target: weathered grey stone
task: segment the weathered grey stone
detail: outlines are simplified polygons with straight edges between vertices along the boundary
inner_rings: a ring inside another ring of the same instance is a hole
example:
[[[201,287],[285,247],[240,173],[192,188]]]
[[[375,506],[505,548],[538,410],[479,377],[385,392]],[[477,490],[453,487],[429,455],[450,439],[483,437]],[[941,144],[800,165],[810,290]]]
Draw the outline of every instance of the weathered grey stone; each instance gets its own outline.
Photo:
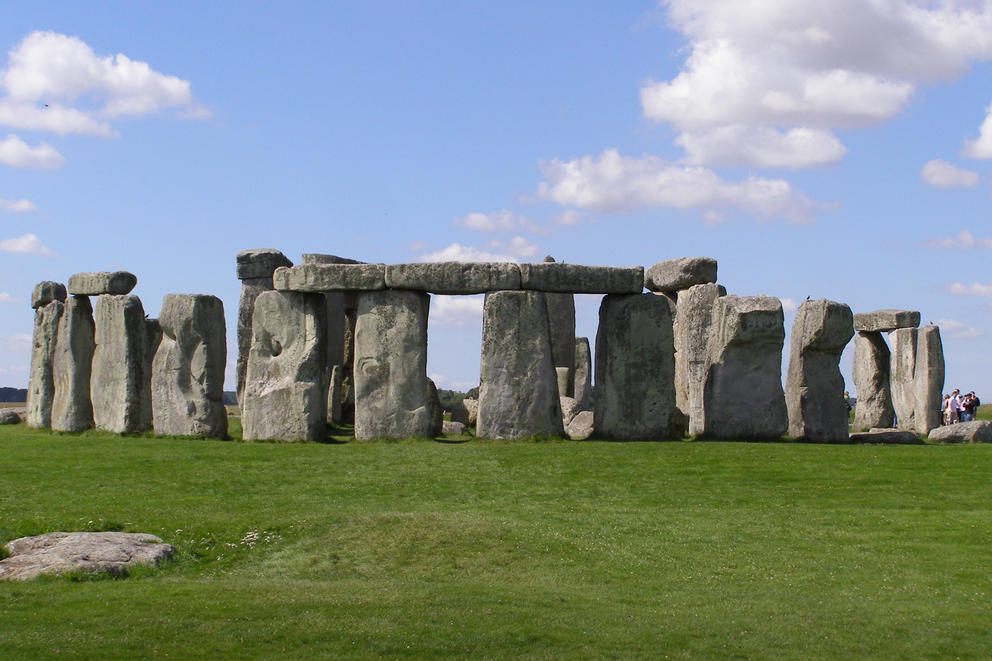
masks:
[[[511,439],[537,435],[563,436],[564,432],[555,372],[552,360],[546,297],[535,291],[500,291],[486,294],[484,306],[481,366],[477,427],[477,437],[493,439]]]
[[[910,431],[893,429],[894,428],[873,428],[868,431],[851,433],[849,437],[850,442],[855,443],[878,444],[921,444],[923,443],[916,434]]]
[[[52,407],[54,396],[54,385],[53,362],[55,353],[59,323],[64,310],[63,301],[54,300],[35,310],[32,340],[32,348],[27,396],[26,400],[27,408],[26,423],[33,428],[49,428],[51,424]]]
[[[579,412],[570,422],[565,432],[570,440],[579,440],[587,438],[593,433],[594,425],[594,412],[585,410]]]
[[[452,421],[462,422],[468,427],[472,427],[476,426],[478,410],[478,400],[471,398],[466,398],[454,405],[451,415]]]
[[[409,263],[389,265],[385,267],[385,286],[391,288],[424,291],[436,294],[477,294],[491,291],[520,289],[520,269],[516,263],[486,262],[436,262],[434,263]]]
[[[726,295],[726,290],[717,284],[707,283],[692,286],[680,292],[677,300],[674,320],[675,384],[677,406],[688,419],[688,430],[691,435],[703,434],[703,394],[706,370],[707,342],[713,317],[713,307],[718,297]]]
[[[284,267],[276,270],[273,275],[273,284],[276,290],[315,293],[342,291],[366,291],[381,290],[385,288],[385,264],[309,264],[288,268]]]
[[[442,429],[442,433],[446,435],[452,435],[459,436],[465,433],[466,427],[465,423],[454,421],[443,421]]]
[[[920,323],[920,313],[916,311],[887,309],[864,313],[854,314],[854,326],[856,331],[863,332],[886,332],[904,328],[917,328]]]
[[[154,566],[174,552],[174,546],[162,543],[161,539],[151,534],[112,532],[55,532],[42,535],[15,539],[5,545],[9,556],[0,561],[0,580],[30,580],[42,574],[56,574],[80,570],[94,572],[108,572],[115,575],[126,575],[130,568],[141,565]]]
[[[328,390],[328,421],[334,424],[338,424],[341,422],[342,406],[342,396],[343,370],[341,365],[333,365]]]
[[[290,267],[294,264],[281,251],[273,249],[252,249],[239,252],[236,257],[236,275],[239,280],[258,279],[270,279],[276,268],[283,267]]]
[[[853,315],[848,305],[824,299],[803,301],[798,308],[791,334],[790,360],[786,382],[786,400],[789,419],[789,433],[792,437],[817,442],[849,442],[849,414],[844,396],[845,383],[839,368],[841,354],[853,335]]]
[[[927,437],[931,441],[945,443],[988,443],[992,442],[992,421],[984,420],[973,421],[953,424],[932,429]]]
[[[567,263],[544,262],[520,264],[522,289],[550,292],[605,294],[621,294],[640,293],[643,289],[643,267],[586,266]]]
[[[399,290],[364,292],[360,298],[355,334],[355,438],[361,440],[380,438],[400,439],[407,438],[434,438],[435,431],[434,393],[426,374],[429,296],[422,292]]]
[[[326,348],[324,298],[320,296],[290,292],[267,291],[260,294],[255,301],[252,325],[252,340],[248,358],[242,418],[243,438],[247,441],[268,439],[322,441],[326,434],[326,391],[323,386],[326,361],[324,353]]]
[[[44,306],[53,301],[60,301],[64,302],[66,299],[66,289],[64,284],[51,281],[42,281],[37,284],[32,291],[31,300],[31,307],[34,309]]]
[[[143,409],[142,414],[144,419],[148,421],[148,427],[154,429],[151,378],[154,359],[163,338],[163,333],[158,319],[145,318],[145,339],[146,345],[144,355],[145,361],[144,370],[145,380],[143,385],[144,389],[142,396]]]
[[[578,401],[571,397],[561,395],[560,400],[563,424],[566,427],[580,410]]]
[[[918,329],[917,340],[916,360],[914,372],[915,412],[915,431],[919,434],[927,434],[942,423],[942,392],[944,384],[945,370],[944,358],[939,328],[934,325],[925,325]]]
[[[75,432],[93,428],[93,412],[90,394],[91,367],[95,346],[94,320],[92,306],[88,297],[73,296],[67,299],[59,326],[57,343],[53,362],[54,390],[51,425],[53,430]]]
[[[918,342],[918,328],[902,328],[889,333],[890,361],[890,387],[895,417],[895,426],[901,429],[915,430],[916,391],[915,379],[916,354]]]
[[[569,294],[545,293],[549,316],[549,327],[552,351],[552,359],[556,368],[564,368],[568,375],[559,394],[570,396],[574,391],[573,385],[576,347],[575,342],[575,313],[574,296]]]
[[[95,428],[120,433],[136,433],[151,430],[150,407],[150,375],[147,368],[151,361],[145,356],[148,349],[148,331],[141,301],[136,295],[102,295],[97,297],[94,309],[95,344],[91,371],[90,390]]]
[[[20,415],[16,410],[9,408],[0,408],[0,425],[19,424],[22,420]]]
[[[427,380],[428,388],[428,402],[431,419],[431,438],[435,438],[441,434],[443,430],[443,410],[441,406],[438,391],[436,385],[433,380],[428,378]]]
[[[596,400],[594,412],[594,428],[598,436],[618,440],[659,440],[681,438],[684,432],[684,417],[676,414],[674,386],[674,353],[672,312],[668,303],[654,294],[605,295],[599,310],[599,324],[596,341]]]
[[[576,337],[575,342],[575,366],[573,376],[573,396],[579,403],[580,410],[592,410],[592,388],[591,379],[592,373],[591,354],[588,337]]]
[[[858,331],[854,339],[853,379],[857,393],[853,430],[860,431],[873,428],[888,428],[892,426],[894,413],[890,388],[890,352],[881,332],[868,332]]]
[[[560,396],[567,396],[568,388],[571,374],[571,370],[566,367],[555,367],[557,389]]]
[[[130,293],[136,285],[137,279],[134,274],[124,271],[116,271],[112,272],[98,272],[78,273],[71,276],[68,282],[68,294],[75,295],[95,296],[104,294],[115,295],[124,295]]]
[[[358,307],[361,294],[357,292],[344,292],[345,315],[343,347],[342,408],[342,423],[353,423],[355,415],[354,376],[355,354],[355,330],[357,321]]]
[[[301,264],[359,264],[366,263],[361,261],[330,254],[306,253],[301,255]],[[280,266],[291,266],[291,264],[280,264]]]
[[[779,439],[788,429],[788,417],[781,377],[781,357],[784,340],[784,317],[780,300],[762,295],[744,297],[728,295],[715,300],[707,352],[706,374],[703,397],[703,434],[708,437],[730,440]]]
[[[644,283],[645,288],[651,291],[671,293],[679,292],[695,285],[715,283],[717,279],[717,260],[706,257],[684,257],[659,262],[646,269]]]
[[[227,413],[222,401],[226,353],[226,332],[223,304],[216,296],[185,294],[165,294],[158,321],[161,332],[161,340],[153,358],[151,388],[154,430],[156,434],[224,438],[227,434]]]

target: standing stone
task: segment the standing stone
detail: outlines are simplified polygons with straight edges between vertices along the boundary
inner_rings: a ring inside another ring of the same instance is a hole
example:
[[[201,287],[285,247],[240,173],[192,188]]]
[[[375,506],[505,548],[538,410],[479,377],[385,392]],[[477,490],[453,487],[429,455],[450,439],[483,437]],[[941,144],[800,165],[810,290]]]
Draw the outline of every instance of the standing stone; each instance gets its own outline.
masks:
[[[916,362],[914,371],[915,407],[915,431],[920,434],[928,434],[933,429],[940,426],[942,421],[941,407],[945,373],[944,359],[939,327],[931,324],[919,328],[917,338]]]
[[[326,434],[326,396],[323,386],[325,367],[325,313],[323,296],[291,292],[265,291],[254,300],[251,342],[247,365],[242,420],[244,440],[295,440],[322,441]]]
[[[564,431],[555,371],[552,358],[546,297],[535,291],[500,291],[486,294],[484,306],[480,385],[477,425],[477,437],[493,439],[513,439],[536,435],[564,436]]]
[[[670,305],[662,298],[653,294],[605,295],[600,307],[596,347],[596,373],[597,393],[594,414],[594,426],[598,436],[619,440],[659,440],[681,438],[684,432],[684,416],[677,410],[674,389],[674,354],[673,321]]]
[[[592,388],[591,379],[592,373],[591,354],[588,337],[576,337],[575,341],[576,353],[574,373],[574,398],[578,402],[580,410],[591,410],[593,404],[592,399]]]
[[[37,309],[46,305],[53,301],[60,301],[64,302],[66,299],[66,287],[61,283],[50,281],[42,281],[37,284],[32,291],[31,302],[31,308]]]
[[[858,331],[854,337],[853,378],[857,394],[853,427],[854,431],[863,431],[875,428],[892,428],[894,413],[890,388],[890,351],[881,332],[866,332]]]
[[[341,365],[333,365],[331,373],[331,377],[328,389],[328,417],[331,423],[338,424],[341,422],[342,410],[342,388],[343,370]]]
[[[688,432],[694,436],[703,433],[703,394],[706,370],[707,350],[707,341],[713,316],[713,309],[717,299],[726,294],[726,290],[715,283],[694,285],[680,292],[677,300],[674,324],[675,368],[675,388],[677,405],[688,418]]]
[[[714,306],[708,344],[703,399],[703,434],[708,437],[731,440],[778,439],[788,430],[788,415],[781,378],[781,361],[784,338],[784,316],[780,301],[772,296],[727,296],[718,298]]]
[[[238,352],[236,368],[236,385],[239,407],[243,410],[243,399],[248,355],[252,340],[252,322],[254,302],[262,292],[274,289],[272,275],[276,268],[284,266],[292,266],[292,262],[279,251],[272,249],[243,250],[236,256],[236,275],[242,282],[237,318],[237,330]]]
[[[75,432],[93,428],[93,411],[90,396],[91,367],[95,345],[94,322],[92,306],[87,296],[72,296],[67,300],[59,326],[53,369],[55,383],[51,425],[53,430]]]
[[[354,376],[355,354],[355,333],[357,321],[358,308],[361,295],[357,292],[345,292],[344,297],[345,318],[344,327],[343,346],[342,395],[341,399],[342,405],[341,422],[346,423],[353,423],[355,418],[355,399]]]
[[[95,428],[120,433],[137,433],[151,429],[150,404],[147,400],[150,394],[150,375],[147,370],[148,333],[142,303],[136,295],[105,295],[97,296],[94,312],[95,341],[90,384]]]
[[[918,339],[918,328],[900,328],[889,333],[890,359],[890,387],[897,428],[912,430],[916,428],[915,418],[916,400],[915,377],[916,355]]]
[[[355,438],[361,440],[380,438],[398,439],[413,438],[433,438],[436,434],[435,402],[436,393],[427,377],[427,332],[429,305],[429,294],[410,290],[384,290],[361,293],[355,332]]]
[[[158,322],[161,332],[161,340],[153,359],[151,384],[154,428],[156,434],[165,435],[227,437],[227,413],[222,401],[224,376],[226,364],[226,331],[222,301],[213,295],[165,294]]]
[[[556,382],[559,396],[565,397],[569,389],[569,382],[571,374],[571,370],[566,367],[555,367],[556,377]]]
[[[823,299],[805,301],[798,308],[791,335],[790,361],[786,380],[786,400],[789,419],[789,432],[791,436],[817,442],[849,442],[849,415],[844,397],[844,380],[839,368],[841,354],[853,335],[853,313],[847,305]]]
[[[145,318],[145,359],[144,372],[145,376],[144,391],[142,395],[143,409],[142,414],[147,423],[149,428],[154,429],[152,394],[151,378],[154,359],[163,338],[163,332],[158,319],[151,319]]]
[[[548,310],[553,365],[557,368],[565,368],[567,372],[564,384],[559,380],[560,396],[572,396],[574,391],[575,343],[575,312],[574,295],[570,293],[545,293]],[[544,258],[544,263],[554,263],[553,257],[549,256]]]
[[[471,398],[464,398],[463,400],[454,404],[451,413],[451,420],[457,422],[461,422],[467,427],[475,427],[477,422],[478,406],[478,400]]]
[[[54,397],[54,386],[53,363],[56,347],[59,323],[64,310],[64,304],[61,300],[55,299],[35,309],[32,339],[32,349],[27,397],[26,423],[32,428],[49,428],[51,424],[52,408]]]
[[[428,402],[430,410],[432,424],[431,427],[431,438],[436,438],[442,434],[444,427],[443,410],[441,405],[437,388],[433,380],[428,378],[427,380],[428,386]]]

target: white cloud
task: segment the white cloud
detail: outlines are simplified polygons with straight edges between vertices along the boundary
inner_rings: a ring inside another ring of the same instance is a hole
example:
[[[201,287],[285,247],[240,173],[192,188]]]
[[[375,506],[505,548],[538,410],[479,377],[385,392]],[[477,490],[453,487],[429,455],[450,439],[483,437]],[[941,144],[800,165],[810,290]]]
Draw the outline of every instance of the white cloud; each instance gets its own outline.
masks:
[[[931,239],[923,242],[924,246],[928,247],[952,249],[953,248],[964,248],[981,247],[992,248],[992,238],[976,238],[968,230],[962,230],[952,237]]]
[[[489,243],[489,248],[493,250],[498,251],[521,258],[528,258],[536,256],[539,251],[539,246],[518,235],[507,241],[494,240]]]
[[[46,169],[59,167],[64,161],[64,157],[49,144],[43,143],[35,147],[31,147],[14,135],[8,134],[0,143],[0,163],[11,166],[21,168]]]
[[[20,302],[20,300],[12,296],[7,292],[0,291],[0,303],[15,303]]]
[[[0,73],[0,85],[7,94],[0,102],[0,124],[25,129],[107,136],[115,135],[106,119],[156,113],[171,109],[185,117],[207,117],[210,113],[194,102],[188,81],[155,71],[145,62],[134,60],[122,54],[99,56],[79,38],[49,31],[37,31],[29,34],[8,53],[8,67]]]
[[[431,298],[431,306],[429,316],[431,326],[463,328],[467,325],[477,325],[481,324],[484,300],[483,296],[456,296],[434,295]]]
[[[969,339],[983,336],[984,332],[974,327],[970,327],[963,323],[955,320],[947,319],[941,319],[936,323],[940,328],[943,335],[952,339]]]
[[[686,152],[685,162],[718,166],[732,166],[751,165],[759,167],[796,169],[817,166],[835,162],[841,159],[846,149],[832,133],[821,129],[795,128],[783,133],[772,128],[737,125],[730,125],[683,132],[675,140]]]
[[[595,222],[591,219],[589,219],[582,213],[573,209],[567,209],[553,217],[553,222],[559,225],[568,226],[574,226],[586,222],[590,223]]]
[[[512,256],[494,253],[468,246],[464,246],[458,243],[453,243],[443,249],[421,255],[416,260],[420,262],[441,262],[446,261],[469,262],[512,262],[516,261]]]
[[[778,167],[805,167],[835,160],[844,152],[830,129],[866,125],[890,119],[904,108],[919,82],[951,78],[967,70],[971,62],[992,58],[992,5],[985,3],[837,0],[827,3],[816,0],[764,0],[760,2],[669,0],[662,3],[670,26],[688,38],[687,57],[680,72],[669,81],[648,81],[641,89],[642,112],[648,119],[670,123],[683,134],[679,139],[695,149],[688,155],[695,163],[712,165],[727,161],[760,166],[786,161]],[[726,135],[703,141],[700,132],[738,126],[761,127],[761,131],[746,136],[740,149],[726,144]],[[803,134],[816,140],[799,140]],[[775,129],[789,127],[783,135]]]
[[[26,234],[20,237],[9,239],[0,240],[0,252],[17,253],[29,253],[49,257],[54,256],[54,254],[50,249],[43,245],[40,239],[35,234]]]
[[[965,144],[961,151],[962,156],[978,159],[987,159],[992,158],[992,103],[986,109],[986,116],[979,130],[979,137],[974,140],[966,140]]]
[[[648,207],[700,208],[706,211],[737,208],[760,220],[782,218],[794,223],[807,223],[813,220],[814,203],[804,195],[795,191],[785,180],[750,177],[738,182],[727,182],[710,169],[669,163],[653,156],[645,155],[639,158],[622,156],[614,149],[608,149],[597,158],[587,156],[566,162],[558,159],[539,165],[546,181],[539,183],[538,195],[562,205],[594,210],[616,212]]]
[[[443,375],[434,373],[436,374],[430,374],[430,379],[434,382],[436,387],[440,389],[454,390],[460,392],[465,392],[479,385],[478,383],[457,381],[454,381]]]
[[[971,187],[978,183],[980,177],[977,173],[959,168],[941,159],[933,159],[924,164],[920,173],[920,179],[929,185],[940,188]]]
[[[988,284],[983,284],[976,282],[968,285],[961,283],[953,283],[945,288],[950,294],[958,296],[973,296],[992,297],[992,283]]]
[[[512,231],[517,227],[522,219],[511,211],[504,209],[497,212],[488,213],[478,212],[473,212],[459,218],[455,218],[455,224],[461,226],[481,232]]]
[[[784,313],[789,314],[794,312],[798,309],[798,305],[794,299],[788,298],[781,298],[780,301],[782,305]]]
[[[4,212],[19,213],[33,212],[38,210],[37,206],[28,200],[27,199],[11,200],[0,199],[0,211]]]

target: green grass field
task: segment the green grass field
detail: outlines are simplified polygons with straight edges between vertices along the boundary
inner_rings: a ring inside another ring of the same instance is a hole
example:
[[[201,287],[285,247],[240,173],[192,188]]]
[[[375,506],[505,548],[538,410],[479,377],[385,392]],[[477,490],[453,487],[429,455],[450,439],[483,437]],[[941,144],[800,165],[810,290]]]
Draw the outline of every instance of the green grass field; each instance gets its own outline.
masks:
[[[58,530],[120,530],[155,533],[179,549],[173,562],[117,580],[72,576],[0,584],[0,659],[91,658],[511,658],[988,659],[992,650],[992,446],[836,446],[784,443],[441,442],[286,444],[113,436],[109,434],[55,435],[18,426],[0,428],[0,540]]]

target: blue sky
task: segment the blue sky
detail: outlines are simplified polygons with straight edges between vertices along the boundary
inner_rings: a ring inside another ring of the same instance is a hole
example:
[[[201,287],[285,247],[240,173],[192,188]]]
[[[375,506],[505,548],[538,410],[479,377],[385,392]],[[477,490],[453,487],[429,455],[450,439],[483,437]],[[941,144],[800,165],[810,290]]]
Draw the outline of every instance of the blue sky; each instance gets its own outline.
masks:
[[[384,263],[446,258],[539,260],[546,254],[574,263],[646,266],[676,256],[705,255],[718,259],[720,280],[733,293],[778,295],[789,312],[807,296],[844,301],[857,312],[889,307],[917,309],[942,327],[949,386],[989,393],[992,229],[992,119],[982,132],[992,97],[992,2],[807,1],[709,2],[674,0],[664,3],[397,2],[267,3],[4,2],[0,15],[0,179],[0,385],[26,387],[31,327],[30,289],[40,279],[66,280],[75,271],[126,269],[135,273],[145,310],[154,317],[166,292],[211,293],[224,299],[232,366],[238,285],[233,256],[243,248],[276,247],[296,262],[302,252],[323,252]],[[477,383],[481,317],[478,297],[433,301],[428,369],[442,388]],[[598,299],[577,299],[577,333],[594,338]],[[852,391],[848,354],[843,370]]]

